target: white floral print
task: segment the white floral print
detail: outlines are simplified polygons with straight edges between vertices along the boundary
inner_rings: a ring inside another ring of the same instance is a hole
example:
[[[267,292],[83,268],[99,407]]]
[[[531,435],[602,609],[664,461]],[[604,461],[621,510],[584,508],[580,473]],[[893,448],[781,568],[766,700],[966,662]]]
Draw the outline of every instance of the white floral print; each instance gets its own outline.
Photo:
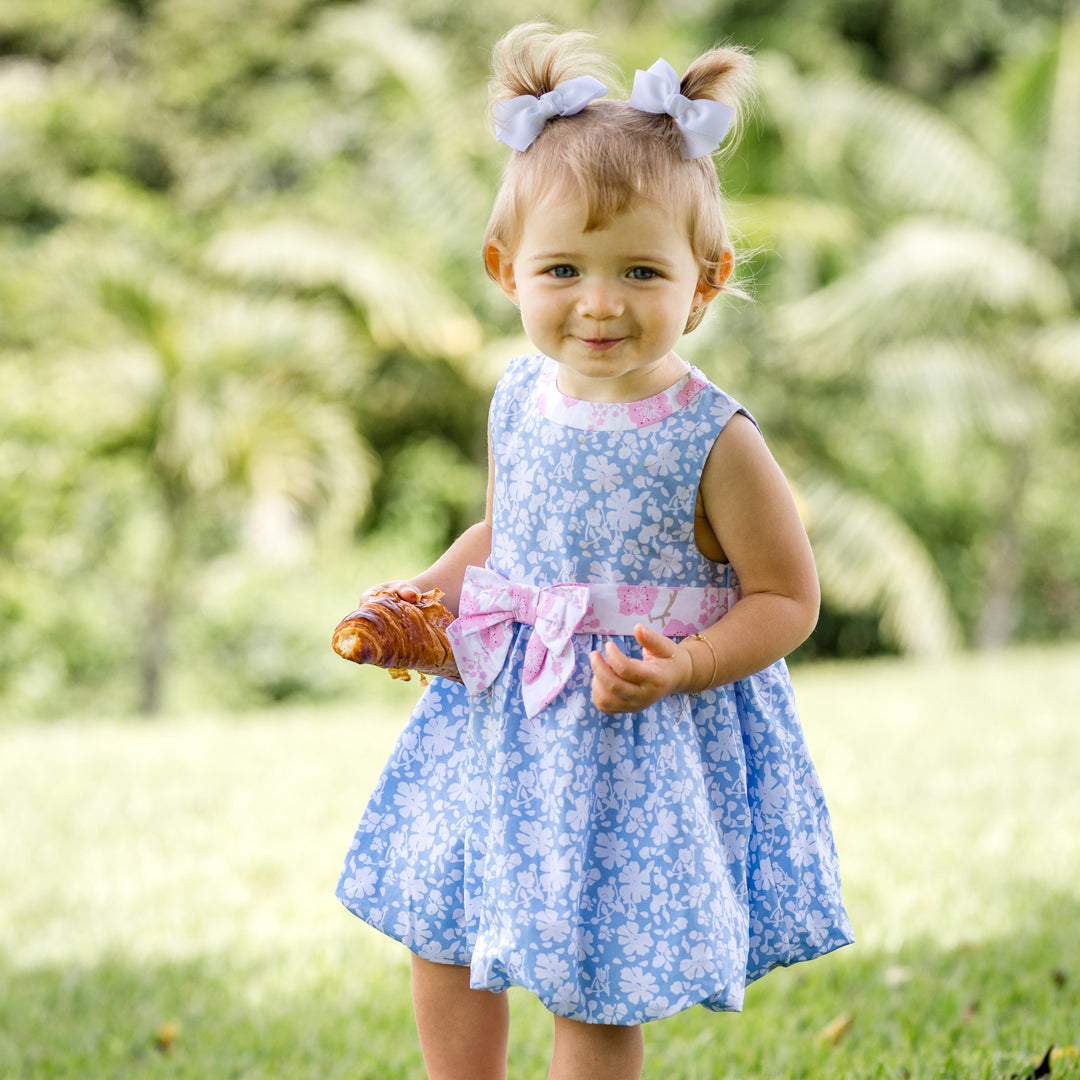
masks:
[[[745,986],[775,966],[809,959],[851,942],[828,814],[804,741],[783,660],[745,680],[691,697],[678,696],[637,714],[602,715],[590,705],[588,653],[610,637],[594,612],[571,638],[567,680],[552,701],[530,718],[522,705],[532,624],[512,622],[506,626],[505,657],[489,684],[471,697],[461,685],[434,679],[402,733],[360,823],[341,876],[337,894],[348,909],[428,960],[470,966],[472,986],[497,991],[516,984],[527,988],[555,1013],[591,1023],[635,1024],[700,1004],[715,1010],[741,1009]],[[495,500],[491,570],[508,582],[543,589],[572,584],[611,587],[611,610],[625,617],[639,608],[673,637],[715,622],[739,596],[732,571],[707,561],[693,542],[694,499],[705,457],[738,405],[696,371],[649,401],[620,405],[573,401],[556,391],[554,363],[536,355],[513,361],[497,390],[492,410]],[[688,586],[700,600],[693,614],[667,605]],[[625,652],[639,654],[636,641],[620,632],[613,638]]]

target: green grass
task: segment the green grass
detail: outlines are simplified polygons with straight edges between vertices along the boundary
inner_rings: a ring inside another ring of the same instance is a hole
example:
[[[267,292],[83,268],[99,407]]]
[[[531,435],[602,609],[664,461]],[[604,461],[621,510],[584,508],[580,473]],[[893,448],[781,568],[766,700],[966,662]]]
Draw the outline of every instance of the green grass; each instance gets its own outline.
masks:
[[[0,1077],[378,1078],[423,1076],[409,1006],[405,952],[349,916],[332,897],[338,867],[366,797],[416,690],[357,669],[357,707],[142,724],[134,721],[0,727]],[[1080,1048],[1080,647],[1065,647],[915,665],[896,662],[798,669],[795,676],[805,726],[832,808],[857,945],[822,960],[772,974],[750,989],[743,1015],[716,1015],[697,1009],[646,1029],[646,1076],[658,1080],[709,1078],[1003,1078],[1029,1074],[1050,1045]],[[533,1000],[513,995],[512,1078],[544,1077],[550,1021]],[[1053,1060],[1053,1076],[1080,1078],[1080,1059],[1068,1049]],[[848,1033],[833,1046],[821,1032],[845,1013],[854,1016]]]

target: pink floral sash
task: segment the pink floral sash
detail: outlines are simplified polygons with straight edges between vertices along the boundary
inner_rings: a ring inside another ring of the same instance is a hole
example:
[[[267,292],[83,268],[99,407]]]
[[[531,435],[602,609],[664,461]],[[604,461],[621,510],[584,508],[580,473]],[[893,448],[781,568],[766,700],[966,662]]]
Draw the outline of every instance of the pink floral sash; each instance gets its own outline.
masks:
[[[492,684],[505,663],[515,622],[535,627],[525,652],[522,694],[527,715],[532,717],[550,705],[569,680],[574,666],[573,634],[632,635],[636,624],[647,624],[666,636],[678,638],[699,632],[714,624],[740,596],[737,587],[712,587],[706,588],[611,584],[573,584],[539,587],[511,582],[487,568],[467,567],[457,619],[447,629],[461,678],[472,695]]]

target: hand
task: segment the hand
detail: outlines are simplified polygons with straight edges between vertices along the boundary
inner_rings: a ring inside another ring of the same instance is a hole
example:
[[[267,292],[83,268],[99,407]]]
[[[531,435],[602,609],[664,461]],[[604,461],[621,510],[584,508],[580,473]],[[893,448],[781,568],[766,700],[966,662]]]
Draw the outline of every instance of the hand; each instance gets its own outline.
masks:
[[[670,639],[639,623],[633,634],[643,650],[643,657],[639,660],[628,657],[612,642],[607,642],[603,656],[598,650],[591,653],[590,662],[593,671],[592,702],[603,713],[639,712],[671,693],[684,691],[693,683],[693,665],[690,653]]]
[[[395,580],[371,586],[363,592],[358,602],[358,607],[364,606],[374,592],[391,592],[407,603],[417,603],[422,593],[411,581],[403,580]]]

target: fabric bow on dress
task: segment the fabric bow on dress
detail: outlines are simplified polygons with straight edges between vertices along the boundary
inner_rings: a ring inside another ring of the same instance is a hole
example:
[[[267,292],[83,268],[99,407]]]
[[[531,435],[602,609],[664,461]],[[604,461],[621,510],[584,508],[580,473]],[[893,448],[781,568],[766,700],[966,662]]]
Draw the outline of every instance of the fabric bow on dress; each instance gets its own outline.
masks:
[[[581,630],[589,604],[589,588],[582,585],[562,585],[544,588],[510,582],[486,568],[472,566],[467,569],[457,619],[447,630],[462,680],[470,693],[475,695],[491,685],[505,663],[515,621],[534,625],[524,659],[522,695],[527,715],[531,718],[548,706],[567,683],[576,665],[572,636]]]
[[[647,71],[637,70],[628,104],[635,109],[651,113],[665,113],[674,118],[683,136],[684,143],[682,153],[683,159],[693,159],[705,156],[718,149],[734,118],[734,109],[729,105],[706,98],[691,100],[682,94],[678,75],[668,62],[660,58]]]

